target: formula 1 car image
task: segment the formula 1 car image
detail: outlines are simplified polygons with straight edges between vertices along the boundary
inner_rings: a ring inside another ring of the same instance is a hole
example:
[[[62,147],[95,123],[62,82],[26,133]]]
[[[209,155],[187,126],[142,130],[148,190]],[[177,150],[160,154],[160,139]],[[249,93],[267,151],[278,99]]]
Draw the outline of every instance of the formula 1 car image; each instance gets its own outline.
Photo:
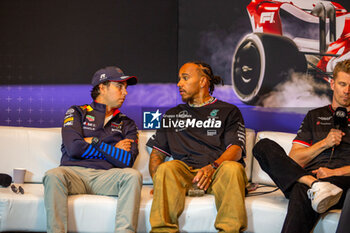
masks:
[[[286,80],[292,72],[299,72],[311,74],[318,80],[329,82],[332,78],[332,72],[337,62],[346,59],[350,59],[350,13],[339,4],[329,1],[307,0],[276,0],[272,1],[260,0],[252,0],[247,8],[251,23],[253,33],[246,35],[238,44],[233,55],[232,68],[232,83],[234,92],[242,102],[252,105],[258,105],[266,94],[273,90],[276,85]]]

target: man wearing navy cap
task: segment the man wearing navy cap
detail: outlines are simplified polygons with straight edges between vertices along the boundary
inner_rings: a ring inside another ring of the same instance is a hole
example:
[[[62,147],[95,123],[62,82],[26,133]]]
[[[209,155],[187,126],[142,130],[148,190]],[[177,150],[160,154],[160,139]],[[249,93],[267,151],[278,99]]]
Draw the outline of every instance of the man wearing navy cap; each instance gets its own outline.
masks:
[[[67,232],[68,195],[83,194],[90,194],[114,196],[118,196],[118,205],[115,222],[115,232],[136,232],[142,180],[141,174],[136,170],[132,168],[138,154],[138,137],[137,128],[133,120],[129,118],[118,110],[122,105],[127,94],[126,86],[137,84],[137,77],[124,75],[121,69],[117,67],[107,67],[97,71],[93,76],[91,96],[94,100],[90,105],[73,106],[68,109],[65,115],[62,130],[62,155],[60,167],[47,171],[43,179],[45,190],[45,195],[44,199],[47,217],[47,232]]]

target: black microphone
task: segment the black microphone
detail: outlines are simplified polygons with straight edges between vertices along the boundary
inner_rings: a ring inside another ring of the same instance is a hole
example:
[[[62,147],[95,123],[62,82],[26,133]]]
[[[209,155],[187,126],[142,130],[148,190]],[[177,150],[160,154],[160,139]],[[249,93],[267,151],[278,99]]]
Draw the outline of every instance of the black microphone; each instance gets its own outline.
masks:
[[[346,108],[342,107],[338,107],[335,111],[333,119],[334,121],[334,125],[336,129],[343,129],[347,127],[347,112]],[[335,145],[333,145],[330,157],[327,163],[326,167],[328,167],[329,164],[332,158],[334,153]]]
[[[347,127],[347,112],[346,108],[342,107],[338,107],[335,111],[334,116],[334,125],[336,129],[345,128]]]
[[[10,175],[2,173],[0,173],[0,186],[7,187],[11,184],[12,180],[12,177]]]

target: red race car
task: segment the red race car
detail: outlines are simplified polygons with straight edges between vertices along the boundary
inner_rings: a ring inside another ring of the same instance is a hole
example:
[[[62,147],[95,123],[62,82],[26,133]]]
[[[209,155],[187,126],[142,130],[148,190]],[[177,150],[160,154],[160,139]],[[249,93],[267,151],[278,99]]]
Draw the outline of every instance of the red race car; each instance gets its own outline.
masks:
[[[247,104],[258,105],[265,94],[269,93],[279,83],[287,79],[293,71],[311,74],[318,78],[327,82],[331,81],[333,68],[338,61],[350,58],[350,13],[339,4],[330,1],[304,0],[295,0],[291,1],[281,0],[270,1],[262,0],[252,0],[247,9],[251,22],[253,33],[246,35],[238,44],[233,56],[232,69],[232,82],[234,91],[240,100]]]

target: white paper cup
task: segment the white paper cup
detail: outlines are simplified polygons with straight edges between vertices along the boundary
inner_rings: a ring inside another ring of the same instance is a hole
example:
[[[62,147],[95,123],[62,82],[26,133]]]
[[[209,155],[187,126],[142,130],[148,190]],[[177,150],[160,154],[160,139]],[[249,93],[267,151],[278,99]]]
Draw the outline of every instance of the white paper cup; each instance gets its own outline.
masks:
[[[26,169],[24,168],[14,168],[13,171],[13,179],[14,183],[21,184],[25,183],[24,182],[24,179],[26,171]]]

